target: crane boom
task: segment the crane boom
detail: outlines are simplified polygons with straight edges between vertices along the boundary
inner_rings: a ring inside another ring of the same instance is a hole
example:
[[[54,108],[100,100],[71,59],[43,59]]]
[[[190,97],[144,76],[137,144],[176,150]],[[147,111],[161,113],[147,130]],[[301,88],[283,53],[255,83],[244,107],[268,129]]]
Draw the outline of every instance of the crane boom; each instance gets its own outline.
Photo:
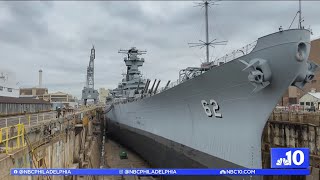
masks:
[[[98,91],[94,89],[94,66],[95,54],[95,50],[94,45],[91,50],[90,57],[90,59],[89,64],[87,68],[87,72],[86,85],[82,91],[82,98],[84,102],[85,106],[87,103],[87,99],[94,99],[94,103],[96,104],[98,99]]]

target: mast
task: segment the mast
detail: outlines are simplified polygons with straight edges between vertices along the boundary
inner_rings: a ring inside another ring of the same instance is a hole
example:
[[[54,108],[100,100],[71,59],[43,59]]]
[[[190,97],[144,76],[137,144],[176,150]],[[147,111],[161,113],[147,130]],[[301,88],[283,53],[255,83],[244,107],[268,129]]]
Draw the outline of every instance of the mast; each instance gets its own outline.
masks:
[[[210,5],[217,5],[216,2],[217,1],[206,0],[200,3],[197,3],[197,6],[204,7],[205,9],[205,18],[206,38],[205,42],[201,40],[198,41],[201,43],[188,43],[189,45],[189,47],[200,47],[200,49],[206,46],[206,64],[209,64],[209,46],[214,47],[214,45],[224,45],[228,42],[226,41],[215,41],[218,39],[215,39],[211,41],[209,39],[209,31],[208,14],[208,7],[210,7]]]
[[[209,40],[208,25],[208,3],[206,0],[204,4],[205,6],[205,16],[206,32],[206,44],[205,42],[206,48],[206,59],[208,64],[209,62]]]
[[[301,2],[301,0],[299,0],[299,9],[296,14],[291,23],[288,29],[290,29],[292,25],[297,17],[298,13],[299,14],[298,21],[298,29],[303,29],[304,27],[302,25],[303,20],[304,21],[302,17]]]
[[[299,0],[299,20],[298,24],[299,22],[298,27],[300,29],[302,29],[302,24],[301,26],[302,21],[301,14],[302,13],[301,10],[301,0]]]

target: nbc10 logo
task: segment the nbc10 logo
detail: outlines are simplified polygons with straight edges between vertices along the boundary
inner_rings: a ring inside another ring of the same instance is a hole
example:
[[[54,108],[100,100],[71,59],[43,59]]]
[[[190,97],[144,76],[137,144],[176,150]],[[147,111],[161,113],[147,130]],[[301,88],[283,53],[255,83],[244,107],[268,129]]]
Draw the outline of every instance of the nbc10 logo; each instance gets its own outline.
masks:
[[[290,168],[288,169],[297,168],[303,169],[309,167],[309,148],[271,148],[271,168]]]

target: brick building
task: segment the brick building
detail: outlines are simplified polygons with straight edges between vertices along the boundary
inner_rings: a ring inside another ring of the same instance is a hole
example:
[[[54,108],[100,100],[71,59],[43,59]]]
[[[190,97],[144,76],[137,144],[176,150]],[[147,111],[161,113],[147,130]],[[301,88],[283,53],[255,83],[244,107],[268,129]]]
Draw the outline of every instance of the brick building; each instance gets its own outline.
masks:
[[[41,96],[45,94],[48,94],[48,89],[46,88],[41,88],[36,87],[32,88],[20,88],[20,97],[34,97],[39,98],[37,97]]]

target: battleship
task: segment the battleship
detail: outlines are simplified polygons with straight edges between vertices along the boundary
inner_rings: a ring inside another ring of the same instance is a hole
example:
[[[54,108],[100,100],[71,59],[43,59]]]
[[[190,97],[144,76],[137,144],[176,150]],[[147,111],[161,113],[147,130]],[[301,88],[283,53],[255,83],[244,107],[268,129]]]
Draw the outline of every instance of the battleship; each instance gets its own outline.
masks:
[[[206,41],[199,44],[191,42],[191,46],[206,46],[207,61],[199,67],[189,67],[180,71],[178,80],[173,82],[168,81],[163,88],[159,88],[160,80],[153,80],[143,78],[139,69],[145,61],[141,56],[147,52],[134,47],[128,50],[120,50],[119,53],[125,53],[124,61],[127,68],[127,72],[117,88],[112,91],[112,97],[107,100],[106,114],[107,118],[107,132],[112,138],[129,147],[140,155],[154,167],[163,168],[262,168],[261,145],[261,138],[263,130],[269,116],[278,102],[289,86],[295,86],[302,89],[305,84],[311,81],[318,66],[308,59],[310,48],[310,30],[304,28],[301,24],[301,10],[300,8],[298,28],[285,30],[281,27],[277,32],[261,37],[256,41],[232,53],[220,58],[218,62],[209,62],[209,46],[220,45],[225,41],[209,41],[207,29],[206,34]],[[237,179],[258,178],[229,176],[216,178]],[[206,12],[206,26],[208,30],[208,19],[207,10],[209,2],[205,1],[204,5]],[[166,177],[171,178],[193,179],[195,177]],[[202,178],[214,179],[215,177],[208,177],[202,176]]]

